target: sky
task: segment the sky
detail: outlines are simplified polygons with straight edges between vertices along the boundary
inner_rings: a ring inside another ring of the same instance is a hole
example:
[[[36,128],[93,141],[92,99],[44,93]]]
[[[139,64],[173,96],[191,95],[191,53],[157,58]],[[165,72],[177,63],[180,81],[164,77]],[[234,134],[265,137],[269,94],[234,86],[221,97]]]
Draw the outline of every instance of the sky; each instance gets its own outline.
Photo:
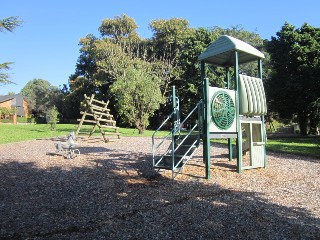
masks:
[[[12,16],[18,16],[24,21],[21,27],[15,29],[14,33],[6,32],[0,32],[0,63],[7,62],[14,62],[9,71],[10,80],[16,84],[0,85],[0,95],[5,95],[10,92],[19,93],[24,86],[31,80],[38,78],[49,81],[53,85],[59,87],[68,83],[69,76],[75,72],[75,68],[79,54],[79,39],[90,33],[100,38],[98,29],[103,19],[112,18],[125,14],[133,18],[139,26],[138,32],[142,38],[152,38],[152,33],[149,28],[149,24],[152,20],[159,19],[182,18],[188,20],[191,28],[203,27],[208,28],[216,26],[226,28],[239,25],[245,30],[257,33],[264,39],[270,39],[277,34],[286,21],[299,29],[305,22],[314,27],[320,27],[320,19],[319,14],[320,0],[292,0],[288,1],[274,0],[263,1],[241,0],[218,1],[212,0],[200,0],[196,1],[188,0],[94,0],[87,1],[77,0],[8,0],[1,3],[0,20]]]

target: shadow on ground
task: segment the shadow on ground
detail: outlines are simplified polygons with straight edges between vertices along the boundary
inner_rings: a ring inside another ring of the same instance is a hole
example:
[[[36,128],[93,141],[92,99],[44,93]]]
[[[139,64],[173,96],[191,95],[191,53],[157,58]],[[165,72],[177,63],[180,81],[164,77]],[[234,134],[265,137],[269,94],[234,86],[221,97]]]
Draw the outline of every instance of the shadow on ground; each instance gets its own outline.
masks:
[[[109,158],[105,160],[92,159],[96,167],[77,167],[67,170],[55,167],[48,169],[37,168],[33,163],[12,162],[0,165],[1,182],[0,189],[0,239],[95,239],[99,238],[106,239],[320,239],[320,220],[311,216],[309,212],[302,208],[292,208],[276,205],[268,201],[260,194],[253,192],[233,191],[225,189],[218,185],[209,185],[196,180],[187,182],[170,180],[155,173],[149,161],[150,157],[140,153],[133,152],[128,154],[109,153]],[[89,148],[84,152],[90,152]]]

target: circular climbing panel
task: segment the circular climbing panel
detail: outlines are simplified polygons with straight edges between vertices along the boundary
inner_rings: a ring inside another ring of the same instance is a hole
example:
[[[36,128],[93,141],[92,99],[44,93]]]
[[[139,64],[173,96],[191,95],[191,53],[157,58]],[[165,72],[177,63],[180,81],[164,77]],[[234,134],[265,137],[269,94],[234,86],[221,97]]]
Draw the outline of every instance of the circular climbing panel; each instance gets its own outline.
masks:
[[[235,106],[234,102],[231,97],[228,93],[222,90],[217,92],[212,96],[211,101],[211,113],[212,119],[215,125],[221,130],[226,130],[230,128],[234,120],[235,116]]]

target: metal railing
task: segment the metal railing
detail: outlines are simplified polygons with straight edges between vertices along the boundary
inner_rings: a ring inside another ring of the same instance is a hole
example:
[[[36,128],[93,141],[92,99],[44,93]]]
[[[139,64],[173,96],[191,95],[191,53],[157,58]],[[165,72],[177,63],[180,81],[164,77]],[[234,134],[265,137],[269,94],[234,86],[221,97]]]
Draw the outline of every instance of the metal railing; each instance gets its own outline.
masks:
[[[203,103],[201,100],[190,112],[182,122],[179,121],[179,119],[177,120],[178,124],[174,126],[171,132],[161,139],[159,144],[155,144],[155,139],[156,135],[161,129],[172,117],[176,113],[176,109],[167,117],[157,130],[153,133],[152,138],[152,145],[153,167],[156,168],[161,168],[160,164],[166,156],[170,156],[172,158],[171,162],[171,166],[166,166],[165,169],[171,169],[174,177],[175,170],[178,170],[177,175],[183,167],[189,160],[192,156],[194,152],[190,152],[195,148],[198,147],[202,133],[203,114],[202,113]],[[189,143],[190,147],[184,152],[179,161],[175,162],[175,154],[184,144],[189,137],[197,135],[193,142]],[[169,138],[171,141],[170,146],[161,154],[156,155],[158,150]],[[183,127],[187,122],[197,112],[196,122],[190,126],[189,130],[184,129]]]

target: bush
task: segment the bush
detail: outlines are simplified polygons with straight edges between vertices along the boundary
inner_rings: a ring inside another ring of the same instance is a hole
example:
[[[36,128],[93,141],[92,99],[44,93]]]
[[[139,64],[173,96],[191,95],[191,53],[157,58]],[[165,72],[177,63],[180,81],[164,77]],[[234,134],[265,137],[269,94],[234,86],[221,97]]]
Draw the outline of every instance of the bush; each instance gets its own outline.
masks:
[[[50,130],[55,131],[56,129],[56,125],[58,121],[58,117],[59,113],[56,107],[57,106],[53,106],[47,113],[47,123],[51,124],[50,125]]]

